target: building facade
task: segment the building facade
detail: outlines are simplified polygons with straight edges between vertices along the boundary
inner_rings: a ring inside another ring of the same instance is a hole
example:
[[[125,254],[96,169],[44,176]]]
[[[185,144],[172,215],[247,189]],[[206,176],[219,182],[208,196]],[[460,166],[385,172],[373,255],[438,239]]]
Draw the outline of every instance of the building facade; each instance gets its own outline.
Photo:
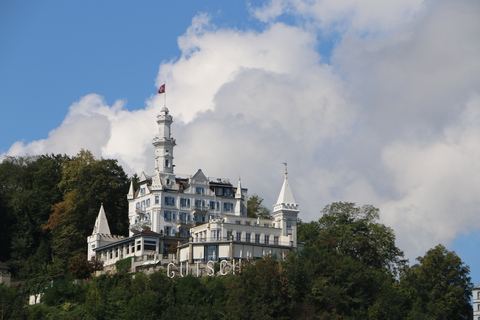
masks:
[[[477,286],[473,288],[472,292],[473,298],[473,319],[476,320],[480,320],[480,284],[477,285]]]
[[[87,239],[89,260],[95,256],[102,261],[106,267],[113,266],[117,260],[133,256],[134,266],[178,262],[218,261],[222,259],[245,259],[256,258],[271,254],[283,255],[297,247],[297,237],[296,224],[299,211],[288,182],[287,173],[273,212],[274,220],[247,218],[247,206],[248,190],[242,187],[240,179],[236,187],[227,179],[207,177],[200,169],[191,177],[174,174],[174,148],[177,142],[171,135],[171,125],[174,120],[165,106],[157,117],[158,132],[153,141],[155,152],[155,170],[152,176],[141,173],[137,190],[136,191],[132,180],[127,196],[129,207],[129,237],[113,236],[110,231],[102,204],[92,234]]]

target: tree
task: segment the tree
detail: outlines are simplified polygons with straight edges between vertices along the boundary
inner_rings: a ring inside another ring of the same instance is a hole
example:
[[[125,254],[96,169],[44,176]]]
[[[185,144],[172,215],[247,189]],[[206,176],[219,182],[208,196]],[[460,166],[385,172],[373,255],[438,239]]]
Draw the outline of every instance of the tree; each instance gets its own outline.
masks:
[[[289,294],[289,281],[283,262],[268,256],[242,266],[242,272],[229,278],[229,284],[227,284],[227,302],[225,311],[228,319],[290,319],[291,298]]]
[[[23,319],[25,315],[24,312],[24,303],[19,293],[16,289],[12,287],[8,287],[4,284],[0,282],[0,320],[9,319]]]
[[[68,157],[60,155],[43,155],[41,156],[15,157],[7,157],[0,165],[0,222],[0,240],[4,245],[0,249],[0,260],[8,262],[12,269],[13,276],[27,277],[22,270],[34,253],[37,257],[36,262],[42,264],[51,262],[49,249],[50,245],[50,236],[42,232],[41,225],[47,221],[50,215],[52,205],[62,200],[62,194],[57,186],[61,179],[62,162]],[[41,250],[41,255],[36,254],[37,250]]]
[[[252,218],[271,219],[272,219],[271,213],[269,209],[262,205],[264,199],[255,194],[251,196],[250,196],[247,202],[247,216]]]
[[[406,291],[410,298],[411,304],[410,319],[458,319],[467,318],[471,307],[470,302],[471,292],[473,288],[473,284],[469,275],[470,270],[453,251],[448,251],[443,245],[439,244],[435,248],[431,249],[422,257],[417,258],[418,264],[414,265],[410,268],[406,268],[401,278],[401,287]]]
[[[46,224],[42,228],[52,234],[52,247],[57,263],[65,270],[75,255],[86,252],[85,240],[87,236],[91,234],[100,205],[104,204],[111,232],[118,235],[126,235],[128,230],[128,204],[125,196],[128,191],[128,179],[122,168],[118,165],[116,160],[95,159],[90,151],[81,150],[77,156],[65,161],[63,165],[62,178],[58,185],[63,194],[63,200],[53,206],[54,210]]]
[[[386,268],[396,273],[406,264],[407,260],[403,259],[404,254],[395,244],[395,235],[392,229],[378,222],[380,210],[370,205],[365,205],[361,207],[356,207],[354,203],[338,202],[326,206],[322,211],[323,216],[318,221],[318,231],[319,241],[324,245],[351,257],[373,268],[379,269]],[[315,230],[312,234],[316,234]]]

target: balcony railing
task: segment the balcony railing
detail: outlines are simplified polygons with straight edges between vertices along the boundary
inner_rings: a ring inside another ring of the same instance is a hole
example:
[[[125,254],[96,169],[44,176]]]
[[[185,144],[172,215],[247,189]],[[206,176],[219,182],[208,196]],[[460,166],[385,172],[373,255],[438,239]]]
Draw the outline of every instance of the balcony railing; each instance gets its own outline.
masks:
[[[288,246],[292,245],[290,241],[275,241],[271,236],[267,244],[262,236],[257,243],[256,238],[252,238],[248,242],[245,236],[238,240],[236,236],[231,236],[229,237],[198,237],[198,239],[195,237],[190,237],[189,242],[195,243],[206,242],[223,242],[228,241],[239,242],[247,244],[258,245],[269,245]]]
[[[137,233],[147,229],[151,228],[151,221],[149,220],[147,221],[143,221],[135,223],[130,226],[130,230],[134,233]]]

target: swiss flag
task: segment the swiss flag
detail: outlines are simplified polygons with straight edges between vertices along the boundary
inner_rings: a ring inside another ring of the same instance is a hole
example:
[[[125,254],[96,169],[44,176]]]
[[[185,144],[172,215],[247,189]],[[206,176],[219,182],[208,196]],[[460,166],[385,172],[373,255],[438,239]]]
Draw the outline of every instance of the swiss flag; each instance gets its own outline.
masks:
[[[165,84],[164,84],[160,86],[158,90],[158,94],[162,94],[165,93]]]

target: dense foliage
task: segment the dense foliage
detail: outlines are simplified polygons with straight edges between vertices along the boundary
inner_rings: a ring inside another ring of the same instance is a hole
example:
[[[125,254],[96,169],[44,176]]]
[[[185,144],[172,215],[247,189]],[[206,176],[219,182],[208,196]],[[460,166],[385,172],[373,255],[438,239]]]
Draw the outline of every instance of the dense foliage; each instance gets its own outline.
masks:
[[[86,260],[85,238],[91,234],[100,206],[103,202],[113,235],[114,234],[126,235],[128,230],[128,218],[126,194],[128,190],[128,179],[122,167],[118,165],[116,160],[95,159],[89,151],[81,150],[77,156],[73,157],[58,155],[49,155],[22,157],[7,157],[0,165],[0,260],[8,264],[15,280],[27,280],[26,286],[32,286],[31,290],[36,291],[38,286],[42,286],[48,281],[48,277],[69,272],[81,275],[86,266],[78,262]]]
[[[162,271],[149,276],[140,273],[128,274],[129,259],[118,261],[118,274],[91,278],[92,271],[99,267],[98,263],[86,263],[85,237],[90,234],[101,203],[103,202],[113,234],[125,234],[127,230],[127,202],[128,180],[122,168],[113,160],[97,160],[87,151],[82,150],[75,158],[57,155],[6,159],[0,164],[0,207],[1,213],[0,238],[0,259],[11,267],[16,280],[25,280],[20,291],[0,285],[0,319],[133,319],[415,319],[463,319],[471,313],[470,299],[472,286],[468,268],[456,254],[439,245],[417,259],[418,263],[410,267],[396,244],[394,231],[379,222],[379,210],[370,205],[358,207],[354,203],[337,202],[324,207],[320,220],[306,223],[298,221],[298,240],[305,243],[304,249],[288,254],[285,260],[269,257],[244,263],[241,274],[199,278],[191,276],[171,279]],[[271,213],[262,206],[262,199],[255,194],[249,201],[249,216],[267,216]],[[44,291],[42,304],[26,307],[25,300],[29,293]]]

